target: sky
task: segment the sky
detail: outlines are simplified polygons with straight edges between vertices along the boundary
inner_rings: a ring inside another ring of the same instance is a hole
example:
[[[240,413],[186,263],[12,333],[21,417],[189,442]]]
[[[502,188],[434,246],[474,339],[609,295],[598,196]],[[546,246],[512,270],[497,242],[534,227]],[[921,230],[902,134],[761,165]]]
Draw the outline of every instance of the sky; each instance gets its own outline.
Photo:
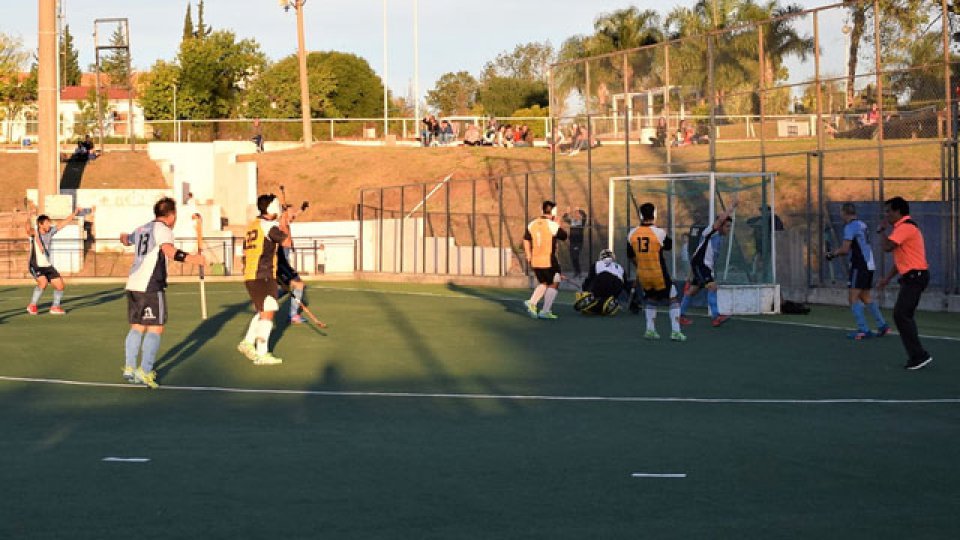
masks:
[[[577,34],[590,34],[597,15],[631,6],[659,11],[662,15],[677,5],[690,6],[695,0],[495,0],[387,0],[387,80],[393,94],[407,95],[414,81],[414,2],[419,5],[419,85],[421,96],[434,87],[435,81],[444,73],[466,70],[476,77],[488,61],[522,43],[549,41],[557,48],[568,38]],[[158,59],[173,60],[181,37],[187,0],[62,0],[65,16],[79,52],[81,69],[86,70],[94,61],[93,31],[95,18],[128,18],[130,22],[132,59],[136,70],[146,70]],[[304,9],[307,49],[352,52],[366,59],[381,77],[384,71],[383,0],[307,0]],[[255,38],[272,61],[296,52],[296,13],[283,11],[276,0],[205,0],[205,22],[215,29],[233,30],[239,38]],[[37,0],[10,1],[0,22],[0,32],[19,37],[27,49],[34,50],[37,44]],[[839,70],[843,60],[836,52],[842,50],[842,35],[837,30],[843,22],[837,15],[821,21],[821,33],[832,38],[824,41],[825,61],[826,70]],[[801,0],[795,2],[805,8],[829,4],[830,0]],[[805,67],[795,62],[794,72],[812,69],[809,64]]]

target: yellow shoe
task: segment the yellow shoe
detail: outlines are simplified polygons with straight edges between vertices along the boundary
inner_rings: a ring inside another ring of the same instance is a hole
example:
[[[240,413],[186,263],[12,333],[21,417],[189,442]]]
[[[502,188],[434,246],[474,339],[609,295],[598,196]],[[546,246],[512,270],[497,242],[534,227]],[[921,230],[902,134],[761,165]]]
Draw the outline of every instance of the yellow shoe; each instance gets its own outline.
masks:
[[[262,355],[258,355],[253,362],[255,366],[256,365],[275,365],[282,364],[282,359],[275,356],[272,353],[268,352]]]
[[[138,384],[143,384],[151,389],[155,389],[159,388],[159,384],[156,381],[156,373],[153,371],[146,373],[141,368],[137,368],[134,375],[134,382]]]

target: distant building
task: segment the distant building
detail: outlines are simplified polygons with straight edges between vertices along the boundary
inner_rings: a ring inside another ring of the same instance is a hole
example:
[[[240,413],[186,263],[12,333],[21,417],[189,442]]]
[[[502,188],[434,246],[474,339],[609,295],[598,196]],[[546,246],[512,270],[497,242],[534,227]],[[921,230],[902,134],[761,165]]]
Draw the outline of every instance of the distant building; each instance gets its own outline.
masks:
[[[104,136],[125,138],[130,128],[128,120],[132,113],[134,137],[144,138],[145,130],[143,109],[134,97],[130,110],[130,90],[110,85],[106,76],[101,75],[101,94],[106,97],[104,125]],[[61,144],[73,144],[82,130],[79,125],[83,118],[83,107],[93,103],[88,99],[90,92],[96,89],[96,76],[91,73],[84,73],[79,86],[70,86],[62,88],[60,94],[60,124],[59,131]],[[22,144],[25,139],[35,143],[38,135],[37,111],[35,105],[26,106],[15,118],[6,118],[7,115],[0,115],[3,119],[0,123],[0,142]],[[87,131],[96,138],[98,126],[89,126]],[[89,118],[95,119],[95,115],[90,113]],[[137,74],[133,77],[135,87]]]

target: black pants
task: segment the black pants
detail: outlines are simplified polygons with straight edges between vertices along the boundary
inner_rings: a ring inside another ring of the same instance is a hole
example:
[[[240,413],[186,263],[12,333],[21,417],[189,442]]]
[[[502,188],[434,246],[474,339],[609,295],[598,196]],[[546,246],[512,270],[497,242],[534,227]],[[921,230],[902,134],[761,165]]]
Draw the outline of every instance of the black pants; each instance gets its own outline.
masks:
[[[582,240],[578,242],[571,241],[569,250],[572,267],[575,275],[581,275],[580,257],[580,253],[582,246]]]
[[[929,354],[923,347],[920,341],[914,315],[922,294],[929,282],[929,272],[925,270],[915,271],[904,273],[900,279],[900,288],[894,309],[894,320],[904,346],[911,362],[922,362],[928,358]]]

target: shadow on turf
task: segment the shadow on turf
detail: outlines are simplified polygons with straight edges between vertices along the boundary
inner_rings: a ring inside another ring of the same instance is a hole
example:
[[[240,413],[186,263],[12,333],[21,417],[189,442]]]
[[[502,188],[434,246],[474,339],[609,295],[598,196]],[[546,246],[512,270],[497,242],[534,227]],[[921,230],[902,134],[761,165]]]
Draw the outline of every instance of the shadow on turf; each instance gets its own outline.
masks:
[[[93,307],[117,300],[125,296],[125,290],[122,288],[115,288],[91,293],[78,296],[65,296],[63,304],[64,308],[68,311],[79,310],[90,307]],[[26,302],[22,307],[14,308],[0,313],[0,323],[4,322],[8,319],[18,315],[29,316],[26,312]],[[42,313],[48,310],[51,304],[49,295],[53,293],[45,290],[44,293],[47,301],[38,305],[40,312]],[[46,287],[51,291],[53,287]]]
[[[206,320],[201,322],[193,331],[180,342],[168,350],[156,363],[155,370],[160,378],[168,374],[184,361],[193,356],[203,347],[210,338],[220,332],[227,323],[238,315],[248,313],[249,301],[244,301],[228,305]]]
[[[449,291],[468,296],[484,300],[502,306],[506,312],[527,316],[527,312],[523,302],[523,298],[506,298],[502,296],[479,289],[457,285],[449,282],[446,286]]]

